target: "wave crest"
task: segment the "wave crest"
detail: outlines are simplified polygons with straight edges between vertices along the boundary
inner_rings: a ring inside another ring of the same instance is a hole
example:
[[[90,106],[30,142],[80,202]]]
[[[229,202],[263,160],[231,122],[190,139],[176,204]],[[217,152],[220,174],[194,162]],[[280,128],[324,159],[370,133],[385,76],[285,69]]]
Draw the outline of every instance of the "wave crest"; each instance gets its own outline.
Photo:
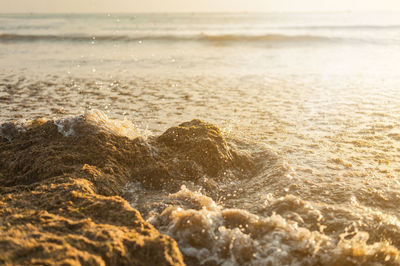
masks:
[[[245,34],[202,34],[187,35],[181,34],[139,35],[135,36],[131,35],[87,35],[81,34],[69,35],[35,34],[0,34],[0,42],[27,42],[40,41],[63,42],[113,42],[117,41],[128,42],[153,41],[180,41],[215,42],[310,42],[333,41],[337,39],[316,35],[296,35],[274,34],[261,34],[257,35]]]

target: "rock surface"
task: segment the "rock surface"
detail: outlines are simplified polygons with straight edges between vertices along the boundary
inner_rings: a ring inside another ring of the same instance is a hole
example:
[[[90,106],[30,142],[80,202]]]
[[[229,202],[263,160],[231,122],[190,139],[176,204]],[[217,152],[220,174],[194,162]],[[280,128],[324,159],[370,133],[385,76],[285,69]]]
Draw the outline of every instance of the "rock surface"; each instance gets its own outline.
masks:
[[[182,256],[175,241],[171,238],[158,232],[155,228],[143,220],[139,212],[120,196],[126,183],[133,181],[141,182],[146,189],[178,188],[182,179],[201,183],[205,175],[209,179],[232,178],[237,172],[242,176],[250,175],[256,166],[248,155],[240,154],[230,147],[215,126],[196,120],[168,129],[163,135],[145,140],[141,137],[131,138],[115,134],[82,116],[69,123],[70,137],[63,134],[55,121],[37,120],[21,130],[8,123],[0,135],[0,180],[0,264],[10,265],[16,264],[149,265],[184,265]]]

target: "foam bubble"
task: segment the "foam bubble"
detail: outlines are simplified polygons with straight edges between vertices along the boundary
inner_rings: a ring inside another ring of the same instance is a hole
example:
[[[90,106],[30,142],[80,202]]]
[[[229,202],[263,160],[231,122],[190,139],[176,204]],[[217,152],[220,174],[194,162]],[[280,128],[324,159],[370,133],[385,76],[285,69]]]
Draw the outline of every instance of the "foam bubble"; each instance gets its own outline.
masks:
[[[284,265],[324,264],[333,265],[373,263],[385,261],[387,263],[399,263],[399,256],[397,248],[384,241],[369,244],[369,233],[360,231],[342,234],[339,239],[325,234],[321,231],[309,229],[301,226],[295,221],[275,213],[268,216],[262,216],[254,214],[242,209],[226,209],[218,205],[210,198],[198,192],[191,191],[184,186],[176,193],[169,195],[170,199],[178,199],[175,204],[168,207],[158,215],[154,215],[148,220],[160,230],[176,239],[186,260],[201,264],[240,265]],[[296,204],[302,207],[304,215],[308,214],[320,217],[320,214],[304,202],[298,202],[294,196],[288,196],[276,200],[272,205],[279,205]],[[192,201],[192,205],[185,204]]]
[[[138,137],[139,135],[135,129],[134,124],[129,120],[125,118],[122,120],[108,118],[108,116],[104,112],[94,109],[96,110],[91,110],[82,117],[87,121],[94,123],[99,126],[108,131],[115,134],[127,137],[131,139]]]

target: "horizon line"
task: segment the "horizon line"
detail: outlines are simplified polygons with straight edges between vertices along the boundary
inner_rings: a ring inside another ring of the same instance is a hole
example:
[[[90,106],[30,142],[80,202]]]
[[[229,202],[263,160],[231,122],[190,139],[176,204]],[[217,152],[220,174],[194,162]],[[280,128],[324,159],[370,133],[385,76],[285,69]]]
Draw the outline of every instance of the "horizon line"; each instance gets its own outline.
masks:
[[[4,12],[0,11],[0,15],[16,15],[23,14],[27,15],[32,14],[44,14],[42,15],[51,14],[74,14],[91,15],[106,14],[104,15],[113,14],[121,15],[130,14],[185,14],[264,14],[279,13],[283,14],[286,13],[290,14],[295,13],[301,13],[305,14],[310,13],[326,13],[330,14],[335,13],[400,13],[400,10],[379,10],[375,11],[371,10],[343,10],[329,11],[325,10],[315,11],[297,11],[290,10],[286,11],[164,11],[140,11],[128,12],[124,11],[118,12],[108,12],[104,11],[98,12],[86,12],[72,11],[68,12],[60,11],[47,12],[37,11],[28,12],[24,11],[10,12]]]

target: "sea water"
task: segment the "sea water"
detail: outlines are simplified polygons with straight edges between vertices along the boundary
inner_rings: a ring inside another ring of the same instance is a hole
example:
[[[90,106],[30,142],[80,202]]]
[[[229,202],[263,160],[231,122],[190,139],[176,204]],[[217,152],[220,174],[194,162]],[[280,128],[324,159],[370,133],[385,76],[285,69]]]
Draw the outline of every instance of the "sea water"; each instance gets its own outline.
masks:
[[[119,128],[114,132],[126,132],[128,127],[134,127],[130,134],[157,135],[169,127],[196,118],[215,123],[228,138],[244,140],[249,153],[268,149],[267,166],[251,180],[218,184],[220,191],[214,195],[184,183],[179,191],[149,191],[135,183],[127,184],[126,192],[132,204],[146,219],[160,230],[176,239],[184,255],[200,263],[233,264],[358,264],[373,261],[383,264],[398,263],[400,220],[397,208],[400,200],[400,128],[400,13],[269,13],[261,14],[11,14],[0,16],[0,118],[2,122],[28,120],[44,116],[67,121],[93,109],[98,123]]]

